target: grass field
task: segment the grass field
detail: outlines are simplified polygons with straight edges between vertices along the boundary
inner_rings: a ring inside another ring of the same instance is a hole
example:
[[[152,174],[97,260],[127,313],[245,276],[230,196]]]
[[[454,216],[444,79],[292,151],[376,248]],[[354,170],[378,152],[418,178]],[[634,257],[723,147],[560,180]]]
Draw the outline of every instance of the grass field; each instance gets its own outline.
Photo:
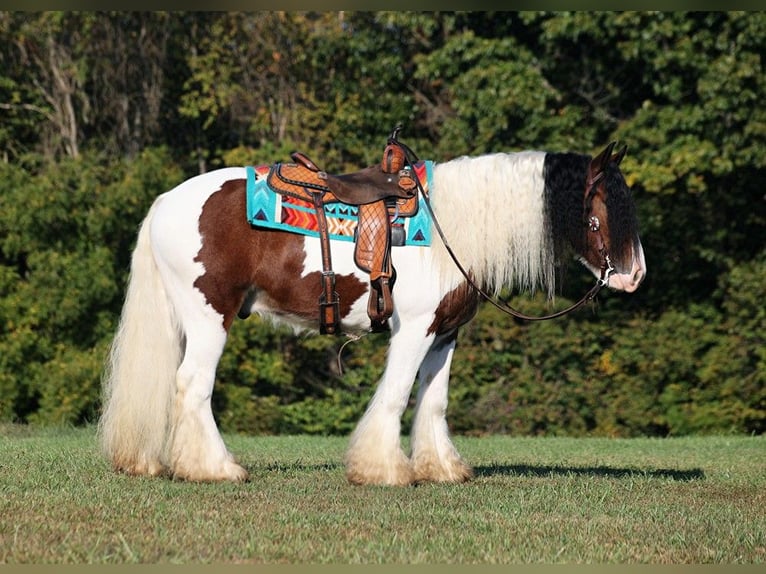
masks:
[[[0,427],[0,563],[453,563],[719,563],[766,564],[766,437],[705,437],[662,439],[479,438],[457,437],[454,442],[476,469],[476,480],[464,485],[425,485],[403,488],[349,486],[341,465],[346,438],[228,436],[226,441],[252,475],[246,484],[198,484],[115,475],[97,451],[93,429],[35,430],[8,424]]]

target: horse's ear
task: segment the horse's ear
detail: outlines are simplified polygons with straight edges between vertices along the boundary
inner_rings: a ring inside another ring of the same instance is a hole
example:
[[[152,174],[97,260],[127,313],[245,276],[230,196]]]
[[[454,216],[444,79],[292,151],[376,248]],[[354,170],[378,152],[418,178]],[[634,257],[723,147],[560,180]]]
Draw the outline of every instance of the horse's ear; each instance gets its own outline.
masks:
[[[619,165],[625,156],[627,152],[627,145],[623,143],[623,146],[615,153],[611,157],[610,161],[614,162]]]
[[[591,160],[590,167],[590,179],[593,180],[604,171],[611,157],[613,149],[617,143],[613,141],[599,154]]]

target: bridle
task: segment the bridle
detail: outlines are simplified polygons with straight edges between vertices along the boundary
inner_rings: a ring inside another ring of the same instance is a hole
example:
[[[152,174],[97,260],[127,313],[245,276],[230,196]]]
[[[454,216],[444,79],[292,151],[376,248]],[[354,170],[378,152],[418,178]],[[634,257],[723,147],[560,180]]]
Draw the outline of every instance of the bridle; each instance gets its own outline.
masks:
[[[475,282],[468,271],[462,266],[450,245],[432,209],[429,197],[418,178],[414,178],[436,229],[449,255],[470,286],[481,296],[501,311],[521,320],[532,321],[540,321],[558,318],[575,310],[596,297],[601,288],[608,285],[609,277],[614,270],[608,250],[602,236],[600,219],[592,213],[592,199],[597,190],[597,185],[604,176],[603,170],[593,175],[589,166],[586,182],[586,191],[584,199],[584,217],[588,232],[594,234],[598,251],[601,258],[600,271],[600,276],[593,287],[579,300],[565,309],[544,316],[533,316],[527,315],[515,309],[506,301],[498,299],[490,295]],[[398,133],[401,129],[401,125],[397,125],[388,140],[389,144],[398,145],[404,151],[405,159],[405,169],[412,168],[418,158],[408,146],[397,139]]]

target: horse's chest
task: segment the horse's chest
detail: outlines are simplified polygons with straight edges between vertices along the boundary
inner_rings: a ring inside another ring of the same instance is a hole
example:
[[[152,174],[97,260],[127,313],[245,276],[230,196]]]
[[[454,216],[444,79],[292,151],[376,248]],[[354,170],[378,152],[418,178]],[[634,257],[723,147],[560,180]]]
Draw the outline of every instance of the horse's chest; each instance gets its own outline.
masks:
[[[428,333],[443,334],[454,330],[471,320],[474,316],[478,308],[479,297],[477,292],[466,283],[468,282],[464,282],[449,292],[442,298],[434,313],[434,319],[429,328]]]

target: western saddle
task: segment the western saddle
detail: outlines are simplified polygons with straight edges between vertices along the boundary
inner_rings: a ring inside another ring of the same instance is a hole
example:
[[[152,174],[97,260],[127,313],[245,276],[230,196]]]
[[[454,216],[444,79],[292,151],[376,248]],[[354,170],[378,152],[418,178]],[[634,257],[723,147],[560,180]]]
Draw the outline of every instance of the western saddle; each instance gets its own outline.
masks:
[[[272,166],[267,177],[267,183],[273,191],[312,203],[315,209],[320,239],[323,268],[319,301],[320,319],[320,334],[338,334],[340,329],[339,297],[335,289],[335,274],[332,269],[331,249],[325,210],[325,204],[341,203],[358,207],[358,219],[355,234],[354,261],[358,267],[369,274],[370,292],[367,311],[373,332],[388,330],[388,320],[393,312],[392,290],[397,276],[391,260],[392,232],[391,221],[399,217],[411,217],[417,213],[419,184],[411,163],[417,160],[411,150],[396,138],[402,126],[398,125],[388,139],[381,163],[349,174],[335,175],[323,171],[303,153],[295,152],[290,155],[294,163],[277,163]],[[395,235],[392,242],[397,245],[404,244]]]

